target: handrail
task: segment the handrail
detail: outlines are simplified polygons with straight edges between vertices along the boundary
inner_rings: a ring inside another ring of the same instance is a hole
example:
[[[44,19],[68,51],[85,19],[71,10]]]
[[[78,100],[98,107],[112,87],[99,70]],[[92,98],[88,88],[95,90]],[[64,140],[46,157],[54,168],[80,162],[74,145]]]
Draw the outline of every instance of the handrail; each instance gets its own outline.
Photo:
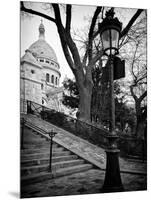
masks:
[[[38,117],[41,116],[41,118],[55,125],[59,126],[65,130],[66,130],[82,138],[87,140],[93,144],[100,146],[104,148],[107,146],[108,142],[107,136],[109,132],[109,131],[95,127],[95,126],[69,116],[51,109],[44,106],[28,100],[24,101],[24,103],[27,103],[27,114],[34,114],[38,116]],[[34,108],[32,107],[38,107],[36,106],[40,107],[41,105],[41,110],[40,108],[38,113],[37,114],[37,109],[35,113],[34,112]],[[55,114],[55,117],[51,117],[47,115],[48,113]],[[55,119],[56,116],[57,118],[57,115],[61,115],[61,119]],[[46,116],[43,115],[47,114],[46,115]],[[33,104],[34,106],[31,105]],[[62,118],[63,116],[63,120]],[[28,107],[29,106],[31,107]]]
[[[92,124],[90,124],[87,122],[83,121],[79,119],[77,119],[64,113],[56,111],[56,110],[48,108],[48,107],[42,105],[29,100],[21,99],[22,100],[25,102],[31,102],[31,103],[35,109],[36,110],[40,108],[45,111],[55,111],[57,113],[63,114],[65,117],[70,118],[74,121],[75,120],[87,125],[88,126],[96,128],[95,129],[101,130],[106,133],[100,133],[103,134],[105,138],[106,137],[108,136],[105,134],[109,134],[109,130],[104,128],[105,127],[98,127]],[[134,137],[128,137],[125,139],[129,140],[134,140],[132,139],[136,140],[137,139],[135,135]],[[124,139],[126,138],[125,137],[119,134],[118,135],[119,137],[123,139]],[[34,104],[38,105],[39,106],[41,107],[35,108]],[[40,115],[40,112],[39,113]]]
[[[24,149],[24,127],[26,126],[36,131],[41,135],[48,139],[50,139],[50,149],[49,153],[50,151],[49,158],[49,172],[52,172],[52,153],[53,141],[53,137],[58,133],[53,131],[54,130],[48,131],[46,131],[43,129],[30,122],[29,122],[23,118],[21,118],[21,149]]]
[[[48,107],[42,105],[29,100],[21,99],[21,101],[34,103],[35,104],[40,106],[39,109],[40,107],[44,109],[44,110],[53,111],[63,114],[64,116],[72,119],[80,122],[87,125],[95,128],[99,130],[104,130],[102,131],[106,132],[106,134],[109,134],[109,131],[103,127],[97,127],[92,124],[90,124],[87,122],[83,121],[79,119],[77,119],[64,113],[56,111],[56,110],[48,108]],[[104,136],[106,136],[105,133]],[[37,109],[36,107],[35,110]]]

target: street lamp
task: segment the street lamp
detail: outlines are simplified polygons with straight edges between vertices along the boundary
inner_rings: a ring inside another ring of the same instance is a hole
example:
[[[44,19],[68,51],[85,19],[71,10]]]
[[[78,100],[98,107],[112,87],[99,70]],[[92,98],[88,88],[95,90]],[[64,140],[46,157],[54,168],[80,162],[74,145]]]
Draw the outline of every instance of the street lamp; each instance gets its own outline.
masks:
[[[117,142],[116,142],[118,137],[116,132],[115,129],[115,111],[114,90],[114,64],[113,62],[114,56],[118,54],[120,33],[122,28],[122,23],[116,18],[114,18],[114,13],[115,15],[113,8],[110,9],[110,10],[106,12],[106,16],[103,20],[102,23],[99,23],[99,29],[104,55],[108,56],[110,63],[109,73],[110,95],[111,104],[110,109],[110,126],[109,133],[107,136],[109,143],[108,147],[106,150],[107,157],[106,170],[105,178],[102,190],[104,192],[114,192],[123,191],[124,189],[122,183],[120,174],[119,159],[119,149],[117,149]]]
[[[119,41],[120,33],[122,28],[122,24],[117,18],[113,18],[115,13],[114,12],[113,8],[110,9],[110,10],[106,12],[106,16],[103,20],[102,23],[99,23],[99,27],[100,35],[103,47],[104,53],[104,54],[108,56],[115,55],[119,53],[118,51],[119,47]]]

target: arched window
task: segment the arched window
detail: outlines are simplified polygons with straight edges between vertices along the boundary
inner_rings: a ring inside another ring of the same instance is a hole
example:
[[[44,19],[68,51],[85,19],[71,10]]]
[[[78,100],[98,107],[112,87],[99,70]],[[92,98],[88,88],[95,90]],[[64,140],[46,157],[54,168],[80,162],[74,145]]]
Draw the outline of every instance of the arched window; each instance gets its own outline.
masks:
[[[40,62],[44,62],[44,59],[40,59]]]
[[[54,75],[52,75],[51,78],[51,83],[55,84],[54,83]]]
[[[45,62],[49,64],[50,63],[49,60],[45,60],[47,61]]]
[[[34,74],[35,72],[35,70],[31,70],[31,73]]]
[[[58,80],[56,76],[55,83],[57,86],[58,84]]]
[[[49,82],[50,80],[49,79],[49,75],[50,74],[46,73],[46,81]]]

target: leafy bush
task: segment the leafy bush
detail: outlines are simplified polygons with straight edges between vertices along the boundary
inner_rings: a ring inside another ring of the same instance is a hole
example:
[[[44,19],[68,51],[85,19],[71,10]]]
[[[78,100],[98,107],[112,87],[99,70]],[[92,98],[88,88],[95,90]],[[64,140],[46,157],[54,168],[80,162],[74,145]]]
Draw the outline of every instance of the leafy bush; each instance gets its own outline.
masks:
[[[66,122],[66,118],[64,114],[62,113],[57,112],[54,110],[44,110],[46,111],[41,111],[41,117],[46,120],[52,123],[57,125],[61,125],[65,123]]]

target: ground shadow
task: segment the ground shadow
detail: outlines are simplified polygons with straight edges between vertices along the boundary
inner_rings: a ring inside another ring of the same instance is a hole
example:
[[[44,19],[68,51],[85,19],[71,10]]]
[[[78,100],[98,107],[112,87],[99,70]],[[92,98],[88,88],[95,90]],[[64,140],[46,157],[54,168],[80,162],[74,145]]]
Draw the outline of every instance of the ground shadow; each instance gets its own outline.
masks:
[[[20,199],[20,195],[19,192],[16,192],[13,191],[9,192],[9,194],[10,195],[18,199],[19,197]]]

